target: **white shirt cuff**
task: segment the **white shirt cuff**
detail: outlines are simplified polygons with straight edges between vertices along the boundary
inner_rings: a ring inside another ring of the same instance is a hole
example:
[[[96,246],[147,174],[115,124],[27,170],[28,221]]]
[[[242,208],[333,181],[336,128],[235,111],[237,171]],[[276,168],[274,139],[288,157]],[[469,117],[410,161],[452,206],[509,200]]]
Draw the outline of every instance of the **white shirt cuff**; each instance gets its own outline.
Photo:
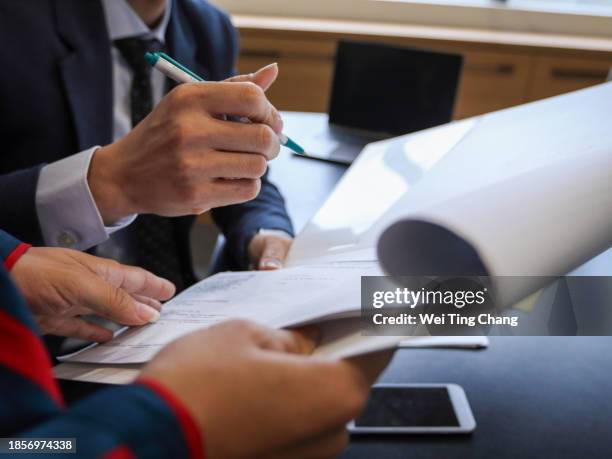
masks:
[[[268,235],[273,235],[288,239],[292,239],[294,238],[290,234],[283,230],[270,229],[260,228],[257,234]]]
[[[48,165],[41,170],[36,191],[36,205],[38,217],[45,245],[65,247],[84,250],[103,242],[114,232],[127,226],[134,221],[137,215],[132,215],[115,222],[110,226],[105,226],[91,193],[87,179],[90,163],[94,153],[99,148],[97,146]]]

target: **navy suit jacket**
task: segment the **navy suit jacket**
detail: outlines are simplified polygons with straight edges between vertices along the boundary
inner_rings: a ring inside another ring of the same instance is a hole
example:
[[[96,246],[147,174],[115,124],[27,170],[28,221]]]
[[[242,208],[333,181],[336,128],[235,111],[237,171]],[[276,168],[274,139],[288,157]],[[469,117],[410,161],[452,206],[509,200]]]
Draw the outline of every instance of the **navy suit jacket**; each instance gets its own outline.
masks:
[[[102,6],[99,0],[3,0],[0,5],[0,56],[3,62],[10,63],[11,71],[0,72],[0,132],[3,146],[0,155],[0,226],[20,239],[36,245],[43,243],[35,208],[35,190],[41,166],[96,145],[105,145],[112,142],[112,65],[109,41]],[[171,0],[173,4],[166,39],[168,50],[176,59],[209,80],[221,80],[233,74],[238,51],[238,36],[226,14],[203,0]],[[285,211],[283,199],[276,188],[264,178],[260,195],[249,203],[214,209],[211,215],[226,237],[225,259],[232,264],[229,268],[246,268],[248,264],[247,241],[260,228],[280,229],[292,233],[291,223]],[[185,272],[193,278],[189,242],[189,232],[195,217],[172,218]]]

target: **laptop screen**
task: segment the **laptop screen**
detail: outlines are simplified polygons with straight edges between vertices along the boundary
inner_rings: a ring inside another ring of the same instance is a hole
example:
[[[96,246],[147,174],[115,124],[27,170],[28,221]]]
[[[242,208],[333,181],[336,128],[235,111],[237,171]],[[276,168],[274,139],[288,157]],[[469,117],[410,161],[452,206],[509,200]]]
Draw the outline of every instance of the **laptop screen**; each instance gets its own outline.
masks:
[[[462,57],[458,55],[419,50],[383,44],[340,41],[337,49],[335,70],[329,114],[329,120],[331,125],[387,136],[396,136],[446,123],[451,121],[462,64]]]

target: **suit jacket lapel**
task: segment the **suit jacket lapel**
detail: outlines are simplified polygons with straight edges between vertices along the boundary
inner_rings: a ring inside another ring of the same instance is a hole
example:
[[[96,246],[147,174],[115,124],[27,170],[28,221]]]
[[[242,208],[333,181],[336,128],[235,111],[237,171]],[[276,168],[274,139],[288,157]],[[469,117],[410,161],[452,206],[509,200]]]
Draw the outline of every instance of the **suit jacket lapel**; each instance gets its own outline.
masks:
[[[197,57],[197,40],[194,35],[193,31],[187,18],[187,14],[184,10],[181,1],[173,0],[172,12],[166,33],[166,43],[168,52],[173,58],[205,79],[209,78],[208,71],[203,67],[199,65]],[[175,87],[177,83],[171,82],[170,87]]]
[[[54,0],[58,34],[65,40],[70,51],[59,63],[60,72],[69,104],[71,108],[78,145],[80,150],[96,145],[105,145],[112,142],[113,99],[112,94],[112,65],[109,42],[102,6],[99,0]]]

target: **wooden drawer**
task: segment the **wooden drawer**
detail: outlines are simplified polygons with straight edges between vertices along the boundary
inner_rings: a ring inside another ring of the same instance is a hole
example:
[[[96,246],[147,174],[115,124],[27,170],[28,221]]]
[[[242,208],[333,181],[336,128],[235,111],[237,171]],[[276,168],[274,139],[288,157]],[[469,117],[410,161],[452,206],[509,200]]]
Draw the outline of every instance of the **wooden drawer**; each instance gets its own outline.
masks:
[[[264,33],[247,33],[241,35],[241,53],[238,65],[241,73],[252,72],[272,62],[278,62],[280,71],[278,80],[269,90],[268,96],[278,109],[285,110],[327,112],[333,69],[333,64],[336,44],[334,40],[314,39],[278,36],[272,32]]]
[[[529,95],[529,100],[535,100],[560,94],[583,88],[604,82],[607,78],[609,72],[612,67],[612,58],[599,60],[591,59],[564,58],[543,56],[535,58],[533,81]]]
[[[272,62],[278,62],[280,71],[278,79],[268,92],[268,96],[271,102],[280,110],[322,112],[327,112],[333,71],[333,63],[331,58],[309,57],[291,57],[277,56],[276,58],[252,56],[247,54],[240,57],[239,62],[239,73],[247,73],[252,72]]]
[[[335,53],[336,39],[300,38],[289,36],[279,36],[271,32],[252,33],[244,32],[241,35],[241,54],[248,57],[260,57],[272,59],[276,59],[289,56],[298,57],[317,57],[327,59],[333,59]]]
[[[464,55],[464,64],[462,78],[455,110],[455,118],[460,119],[520,104],[526,102],[529,82],[530,69],[532,57],[521,55],[466,51]]]

